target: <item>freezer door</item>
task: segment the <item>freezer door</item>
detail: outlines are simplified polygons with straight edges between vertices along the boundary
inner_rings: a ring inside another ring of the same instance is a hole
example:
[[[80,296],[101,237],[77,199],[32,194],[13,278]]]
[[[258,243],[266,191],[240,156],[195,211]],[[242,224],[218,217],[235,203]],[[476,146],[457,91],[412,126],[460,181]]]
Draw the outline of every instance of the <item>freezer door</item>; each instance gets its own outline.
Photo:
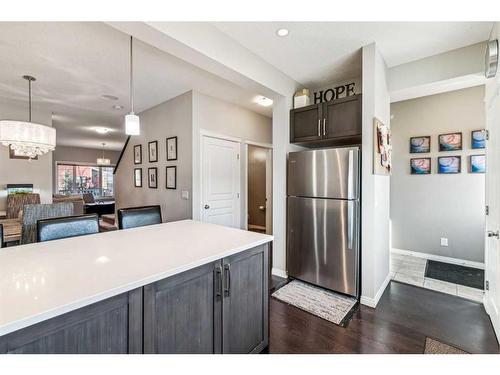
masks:
[[[341,199],[359,199],[359,149],[355,147],[353,148],[340,148],[294,152],[289,154],[288,165],[288,195],[296,196]]]
[[[336,291],[354,296],[358,296],[359,230],[359,206],[358,201],[288,197],[287,267],[289,276]]]

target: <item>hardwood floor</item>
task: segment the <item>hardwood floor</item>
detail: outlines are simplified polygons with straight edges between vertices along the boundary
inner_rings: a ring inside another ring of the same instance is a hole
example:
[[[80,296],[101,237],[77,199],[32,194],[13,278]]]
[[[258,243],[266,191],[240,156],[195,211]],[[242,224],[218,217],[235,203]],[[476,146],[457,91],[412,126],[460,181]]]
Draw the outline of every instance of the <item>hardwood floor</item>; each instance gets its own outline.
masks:
[[[453,296],[392,281],[387,288],[376,309],[363,306],[356,312],[346,328],[341,327],[272,298],[270,305],[270,353],[423,353],[425,341],[427,336],[460,348],[471,353],[499,353],[499,347],[490,320],[481,304]],[[273,283],[278,280],[273,278]]]

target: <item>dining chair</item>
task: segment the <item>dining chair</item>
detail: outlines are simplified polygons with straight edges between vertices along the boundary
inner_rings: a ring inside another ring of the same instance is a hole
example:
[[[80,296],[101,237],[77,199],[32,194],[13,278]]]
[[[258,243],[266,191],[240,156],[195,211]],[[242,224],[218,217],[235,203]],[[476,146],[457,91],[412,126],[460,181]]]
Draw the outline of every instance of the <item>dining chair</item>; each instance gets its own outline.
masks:
[[[99,233],[99,219],[97,214],[90,214],[86,215],[53,218],[38,220],[37,223],[37,242],[43,242],[65,238],[74,237],[92,234]]]
[[[119,229],[126,229],[150,225],[158,224],[162,223],[161,208],[159,205],[147,206],[118,209],[118,225]]]
[[[34,243],[37,239],[37,224],[38,220],[52,218],[74,216],[74,205],[70,202],[66,202],[64,203],[28,205],[24,206],[23,213],[21,235],[21,239],[20,243],[23,244]]]
[[[32,204],[40,204],[40,195],[37,193],[16,193],[7,195],[7,219],[18,219],[20,211],[22,211],[25,205]]]
[[[3,231],[3,226],[4,225],[0,224],[0,248],[3,248],[4,246]]]

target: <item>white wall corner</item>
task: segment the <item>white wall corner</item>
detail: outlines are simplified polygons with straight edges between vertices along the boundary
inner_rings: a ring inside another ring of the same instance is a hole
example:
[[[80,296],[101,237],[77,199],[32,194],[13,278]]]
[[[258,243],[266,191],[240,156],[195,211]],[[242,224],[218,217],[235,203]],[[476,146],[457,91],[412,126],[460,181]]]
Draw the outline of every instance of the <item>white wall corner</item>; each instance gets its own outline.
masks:
[[[360,303],[364,305],[369,307],[376,308],[377,305],[385,290],[389,284],[391,280],[391,277],[389,272],[378,290],[373,298],[368,296],[361,296]]]
[[[272,275],[273,275],[284,278],[288,278],[288,275],[286,271],[281,269],[275,268],[273,267],[271,271]]]

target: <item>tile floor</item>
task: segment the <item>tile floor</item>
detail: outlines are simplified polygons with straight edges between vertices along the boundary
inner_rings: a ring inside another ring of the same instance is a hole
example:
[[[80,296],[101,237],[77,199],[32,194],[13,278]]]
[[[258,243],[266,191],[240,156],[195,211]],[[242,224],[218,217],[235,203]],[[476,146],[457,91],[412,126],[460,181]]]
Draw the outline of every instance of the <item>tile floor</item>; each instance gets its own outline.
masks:
[[[391,277],[393,280],[445,293],[476,301],[477,302],[482,302],[484,293],[481,290],[425,277],[426,259],[408,255],[404,255],[396,253],[391,253],[390,266]]]

